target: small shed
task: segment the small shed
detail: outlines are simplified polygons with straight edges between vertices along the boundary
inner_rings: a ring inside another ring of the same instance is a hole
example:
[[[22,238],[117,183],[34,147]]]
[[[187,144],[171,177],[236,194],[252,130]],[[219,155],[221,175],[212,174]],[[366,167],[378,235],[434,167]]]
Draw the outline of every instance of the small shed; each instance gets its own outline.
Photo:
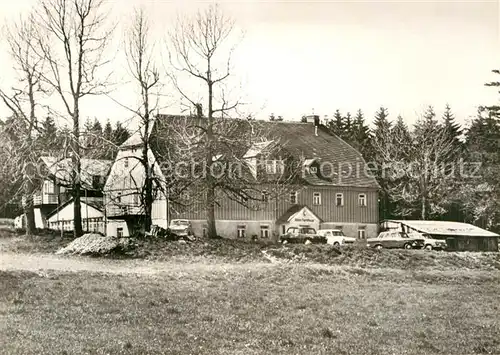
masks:
[[[381,230],[394,229],[398,229],[405,232],[410,232],[414,231],[426,234],[436,239],[443,239],[447,241],[448,250],[455,251],[499,251],[499,235],[473,225],[465,223],[448,221],[433,221],[411,220],[386,220],[381,223]]]

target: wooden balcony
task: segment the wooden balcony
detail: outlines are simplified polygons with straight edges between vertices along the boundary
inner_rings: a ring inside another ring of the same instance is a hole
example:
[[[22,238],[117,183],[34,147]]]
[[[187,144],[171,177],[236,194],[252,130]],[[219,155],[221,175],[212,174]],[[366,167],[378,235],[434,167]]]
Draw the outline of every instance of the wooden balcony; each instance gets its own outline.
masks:
[[[58,195],[56,194],[38,193],[33,196],[33,200],[34,206],[47,205],[57,205],[58,203]]]
[[[139,216],[143,215],[143,212],[140,206],[120,205],[122,206],[115,205],[111,205],[113,206],[107,206],[106,209],[106,214],[107,218],[123,218],[130,217]]]

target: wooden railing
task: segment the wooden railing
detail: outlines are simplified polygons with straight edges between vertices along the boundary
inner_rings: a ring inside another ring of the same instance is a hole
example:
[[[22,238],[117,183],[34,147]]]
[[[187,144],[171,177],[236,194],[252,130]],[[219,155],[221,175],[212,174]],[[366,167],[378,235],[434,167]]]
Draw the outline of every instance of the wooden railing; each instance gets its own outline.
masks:
[[[33,202],[35,206],[50,204],[54,205],[58,204],[58,195],[56,194],[38,193],[33,196]]]
[[[111,206],[107,206],[106,209],[106,213],[107,217],[111,217],[130,216],[142,215],[144,213],[143,212],[140,206],[133,206],[123,205],[121,206],[115,205]]]

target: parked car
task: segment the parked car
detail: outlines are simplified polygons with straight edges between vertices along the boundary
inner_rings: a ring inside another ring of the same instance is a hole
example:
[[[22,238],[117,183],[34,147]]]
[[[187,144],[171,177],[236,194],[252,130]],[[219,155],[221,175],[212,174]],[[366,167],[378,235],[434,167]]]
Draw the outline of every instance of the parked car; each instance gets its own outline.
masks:
[[[189,236],[193,235],[192,227],[190,221],[185,219],[172,219],[168,228],[170,232],[178,236]]]
[[[316,230],[311,227],[289,227],[285,235],[281,236],[280,241],[283,243],[301,243],[310,244],[308,243],[324,244],[327,242],[327,238],[323,236],[317,234]]]
[[[317,234],[323,236],[327,238],[327,244],[338,246],[346,244],[351,244],[355,242],[357,240],[354,238],[345,236],[345,235],[342,230],[336,229],[321,229],[317,231]]]
[[[430,236],[431,235],[425,234],[421,234],[417,232],[414,232],[407,234],[411,237],[423,238],[424,240],[423,248],[427,250],[444,250],[447,248],[447,244],[446,240],[435,239]]]
[[[391,231],[387,231],[381,232],[376,238],[367,238],[367,246],[370,247],[379,249],[386,248],[393,248],[416,249],[424,247],[424,237],[420,235],[419,236],[415,235],[411,236],[404,232],[393,230]]]

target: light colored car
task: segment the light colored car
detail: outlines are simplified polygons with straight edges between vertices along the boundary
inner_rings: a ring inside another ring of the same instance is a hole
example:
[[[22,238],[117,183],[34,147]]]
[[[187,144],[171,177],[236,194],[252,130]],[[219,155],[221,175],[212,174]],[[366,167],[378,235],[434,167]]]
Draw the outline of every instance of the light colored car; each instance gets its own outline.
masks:
[[[323,236],[327,238],[327,244],[338,246],[346,244],[350,244],[355,243],[356,239],[352,237],[348,237],[344,234],[342,230],[336,229],[322,229],[318,230],[317,234]]]
[[[411,236],[406,233],[395,230],[390,230],[382,232],[376,237],[367,239],[367,246],[378,249],[387,248],[393,248],[416,249],[424,247],[424,237],[420,235],[415,235],[415,234]]]
[[[435,239],[430,236],[430,235],[418,233],[419,232],[413,232],[408,234],[410,237],[414,237],[423,238],[424,240],[423,245],[424,243],[423,248],[427,250],[444,250],[447,248],[447,244],[446,240]]]
[[[180,236],[189,236],[193,235],[191,223],[189,220],[183,219],[172,219],[169,226],[169,230],[174,234]]]

